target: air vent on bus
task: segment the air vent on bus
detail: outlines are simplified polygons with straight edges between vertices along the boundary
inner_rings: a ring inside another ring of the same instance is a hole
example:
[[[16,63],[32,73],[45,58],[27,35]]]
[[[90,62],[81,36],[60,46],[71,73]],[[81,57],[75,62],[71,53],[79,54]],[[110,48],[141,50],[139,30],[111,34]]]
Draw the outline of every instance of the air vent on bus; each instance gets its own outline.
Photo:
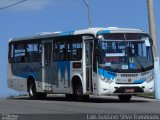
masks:
[[[137,74],[121,74],[121,77],[137,77],[139,75]]]

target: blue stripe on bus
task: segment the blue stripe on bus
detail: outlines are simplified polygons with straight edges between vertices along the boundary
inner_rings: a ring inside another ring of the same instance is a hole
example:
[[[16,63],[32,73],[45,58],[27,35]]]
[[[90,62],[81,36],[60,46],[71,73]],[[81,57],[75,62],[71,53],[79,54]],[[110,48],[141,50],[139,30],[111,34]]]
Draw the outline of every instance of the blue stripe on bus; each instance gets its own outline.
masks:
[[[136,84],[140,84],[146,81],[144,80],[134,80],[135,85]]]
[[[61,81],[64,80],[68,80],[68,87],[70,87],[70,62],[68,61],[64,61],[62,62],[57,62],[58,66],[58,68],[60,71],[61,77]],[[64,78],[66,77],[65,74],[66,76],[65,72],[67,72],[67,74],[68,78]]]
[[[24,78],[28,78],[29,75],[27,74],[16,74],[16,76]]]
[[[110,31],[108,30],[101,30],[103,31],[98,31],[97,34],[98,35],[106,33],[110,33]]]
[[[104,74],[104,70],[99,68],[98,70],[98,74],[103,75]]]
[[[99,68],[98,70],[98,74],[102,75],[107,78],[110,79],[112,78],[113,80],[116,76],[116,74],[112,72],[107,71],[103,69]]]
[[[24,78],[29,78],[27,77],[32,76],[36,81],[36,74],[16,74],[16,76]]]

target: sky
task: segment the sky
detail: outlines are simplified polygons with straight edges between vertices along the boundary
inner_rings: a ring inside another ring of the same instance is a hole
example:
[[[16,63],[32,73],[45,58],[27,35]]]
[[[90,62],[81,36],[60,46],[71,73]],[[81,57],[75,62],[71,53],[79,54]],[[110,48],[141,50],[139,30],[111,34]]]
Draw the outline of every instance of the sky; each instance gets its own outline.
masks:
[[[11,38],[23,37],[27,36],[31,36],[41,32],[71,31],[74,30],[84,29],[88,28],[88,22],[87,9],[83,1],[84,0],[28,0],[11,8],[0,10],[0,96],[3,97],[16,95],[19,93],[6,87],[7,86],[7,64],[8,44],[8,40]],[[136,28],[141,29],[147,32],[149,31],[148,26],[147,2],[148,0],[88,0],[89,5],[91,10],[91,27],[115,27]],[[154,0],[155,13],[156,29],[157,36],[158,46],[160,46],[160,0]],[[4,7],[22,0],[0,0],[0,8]],[[160,49],[159,52],[160,55]]]

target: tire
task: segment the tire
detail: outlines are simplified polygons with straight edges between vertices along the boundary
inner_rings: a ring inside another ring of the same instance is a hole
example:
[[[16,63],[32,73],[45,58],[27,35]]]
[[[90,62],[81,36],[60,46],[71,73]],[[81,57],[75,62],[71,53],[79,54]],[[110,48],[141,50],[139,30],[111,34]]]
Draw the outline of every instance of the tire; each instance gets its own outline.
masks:
[[[120,95],[118,96],[120,101],[123,102],[129,102],[131,99],[132,95]]]
[[[36,87],[35,82],[31,81],[33,82],[29,83],[28,87],[28,91],[30,99],[36,99],[37,98],[36,91]]]
[[[81,84],[77,84],[74,89],[73,91],[74,91],[73,95],[74,95],[76,101],[84,101],[84,97],[85,98],[83,94],[82,84],[81,86]]]
[[[29,85],[28,87],[28,91],[30,99],[45,99],[47,95],[46,93],[39,93],[36,91],[36,87],[35,82],[32,81]]]

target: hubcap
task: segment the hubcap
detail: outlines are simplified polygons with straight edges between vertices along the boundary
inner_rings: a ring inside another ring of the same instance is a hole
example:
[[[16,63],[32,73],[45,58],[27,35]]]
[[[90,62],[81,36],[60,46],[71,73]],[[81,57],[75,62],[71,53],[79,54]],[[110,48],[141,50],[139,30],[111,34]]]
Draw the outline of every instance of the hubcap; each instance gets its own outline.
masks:
[[[33,84],[31,84],[30,87],[30,95],[33,96]]]

